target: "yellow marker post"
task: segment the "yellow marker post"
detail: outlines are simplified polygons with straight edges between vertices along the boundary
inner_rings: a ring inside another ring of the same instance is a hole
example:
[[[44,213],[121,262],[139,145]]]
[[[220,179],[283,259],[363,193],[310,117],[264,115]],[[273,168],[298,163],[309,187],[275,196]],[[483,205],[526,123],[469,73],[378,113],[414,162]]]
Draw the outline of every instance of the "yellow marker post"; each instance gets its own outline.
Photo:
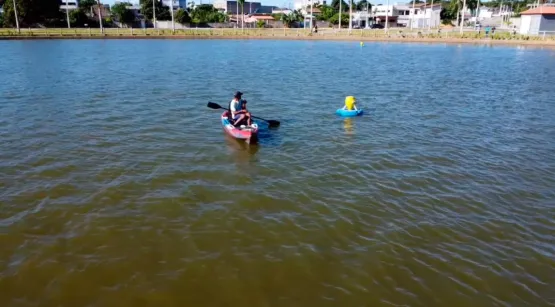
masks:
[[[361,41],[360,44],[361,48],[362,47],[364,46],[364,42]]]

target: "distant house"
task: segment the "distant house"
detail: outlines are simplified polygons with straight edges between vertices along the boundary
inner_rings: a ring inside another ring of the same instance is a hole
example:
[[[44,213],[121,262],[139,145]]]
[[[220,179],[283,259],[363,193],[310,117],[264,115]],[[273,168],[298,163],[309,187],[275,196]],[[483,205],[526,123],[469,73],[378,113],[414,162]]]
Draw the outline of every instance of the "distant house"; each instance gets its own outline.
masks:
[[[236,15],[242,12],[246,14],[251,14],[262,8],[261,2],[243,2],[243,10],[241,10],[241,6],[238,1],[218,0],[213,0],[213,7],[224,13],[230,15]],[[271,10],[268,12],[271,13]]]
[[[183,8],[181,9],[186,9],[187,7],[187,1],[185,0],[161,0],[163,5],[169,7],[173,4],[173,8],[176,9]]]
[[[269,23],[274,21],[275,20],[272,16],[264,15],[253,15],[246,18],[245,17],[245,22],[250,23],[254,23],[260,21],[264,21],[265,24],[269,24]]]
[[[532,34],[533,35],[541,34],[543,32],[555,31],[555,7],[549,6],[541,6],[528,10],[521,13],[521,21],[519,33],[521,34],[528,35]]]

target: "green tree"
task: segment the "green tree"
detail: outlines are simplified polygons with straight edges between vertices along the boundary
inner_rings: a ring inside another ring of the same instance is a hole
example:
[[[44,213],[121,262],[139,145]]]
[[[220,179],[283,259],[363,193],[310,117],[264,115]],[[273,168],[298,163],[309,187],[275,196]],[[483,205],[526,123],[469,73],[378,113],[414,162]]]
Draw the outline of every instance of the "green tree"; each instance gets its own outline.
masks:
[[[94,0],[83,0],[79,1],[79,8],[83,10],[85,13],[89,13],[91,9],[96,3],[96,1]]]
[[[130,24],[134,22],[135,20],[135,16],[133,12],[131,10],[127,9],[127,6],[131,6],[131,4],[126,2],[122,2],[116,4],[112,6],[111,10],[112,16],[113,16],[117,19],[116,20],[123,24]]]
[[[219,23],[227,21],[227,16],[219,11],[211,4],[203,4],[195,7],[190,13],[190,17],[193,23],[199,24],[206,23]]]
[[[61,21],[63,16],[60,10],[61,0],[16,0],[17,9],[20,26],[25,27],[34,26],[38,24],[51,25],[57,24]],[[4,26],[11,27],[15,26],[15,19],[14,14],[13,1],[5,1],[3,9],[4,9]]]
[[[459,23],[463,22],[461,17],[460,15],[463,8],[463,0],[451,0],[447,8],[449,12],[443,15],[448,16],[452,16],[452,20],[456,20],[458,14],[459,18]],[[474,11],[477,7],[477,0],[467,0],[466,3],[466,7],[471,10]],[[482,3],[483,0],[480,2]]]
[[[257,28],[264,28],[266,23],[264,23],[266,22],[262,20],[258,20],[256,24],[257,26]]]
[[[342,11],[347,11],[348,9],[348,4],[343,0],[333,0],[331,4],[331,8],[332,6],[337,13],[339,10],[339,5],[340,1],[342,2],[341,6]]]
[[[170,10],[168,6],[164,6],[161,1],[156,0],[155,3],[156,15],[156,19],[161,21],[170,20],[171,20],[171,15]],[[153,0],[140,0],[141,9],[141,13],[148,19],[152,21],[153,19]]]
[[[282,15],[282,17],[281,21],[283,22],[284,26],[289,28],[294,26],[295,25],[299,22],[303,22],[304,21],[304,17],[300,11],[299,10],[295,10],[289,14],[286,14]]]
[[[0,28],[3,27],[4,23],[4,18],[3,14],[0,14]]]
[[[372,6],[371,2],[370,4],[367,0],[360,0],[356,5],[356,9],[359,11],[366,11],[368,7],[368,11],[371,11]]]
[[[329,20],[332,16],[336,14],[336,9],[335,11],[333,7],[326,5],[322,5],[318,8],[321,10],[321,14],[317,16],[316,16],[318,20],[322,20],[329,21]]]
[[[178,9],[175,14],[175,20],[179,23],[183,24],[190,23],[191,21],[191,19],[187,11],[183,9]]]
[[[88,24],[89,20],[85,10],[80,8],[80,9],[70,11],[69,15],[70,23],[72,27],[84,27],[85,24]]]
[[[339,13],[337,13],[331,18],[330,18],[329,22],[335,25],[339,23]],[[346,21],[348,25],[349,15],[345,13],[342,13],[341,17],[342,21],[342,23]]]
[[[442,21],[442,23],[447,25],[452,23],[451,22],[455,19],[456,19],[456,11],[454,14],[453,11],[451,9],[447,8],[442,8],[440,14],[440,18]]]

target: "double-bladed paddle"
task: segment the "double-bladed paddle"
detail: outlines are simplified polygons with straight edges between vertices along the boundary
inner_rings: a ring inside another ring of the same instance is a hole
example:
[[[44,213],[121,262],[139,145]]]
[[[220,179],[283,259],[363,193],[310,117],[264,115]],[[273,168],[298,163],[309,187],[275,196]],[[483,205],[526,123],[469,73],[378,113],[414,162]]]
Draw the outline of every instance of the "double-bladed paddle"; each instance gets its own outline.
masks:
[[[269,125],[269,127],[278,127],[280,124],[280,122],[276,120],[266,120],[266,119],[251,115],[251,117],[259,119],[264,121],[268,123]],[[229,110],[229,109],[223,107],[216,103],[210,102],[208,102],[207,106],[212,109],[222,109],[230,111]]]

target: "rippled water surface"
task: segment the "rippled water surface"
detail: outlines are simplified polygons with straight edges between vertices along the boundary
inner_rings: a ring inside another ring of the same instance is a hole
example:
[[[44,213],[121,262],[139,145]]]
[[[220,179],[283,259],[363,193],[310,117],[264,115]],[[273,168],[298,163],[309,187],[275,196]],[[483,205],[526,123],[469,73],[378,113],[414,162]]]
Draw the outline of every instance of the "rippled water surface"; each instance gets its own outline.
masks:
[[[555,306],[555,52],[551,50],[478,46],[368,43],[361,49],[357,42],[124,40],[66,41],[0,41],[0,256],[0,306],[487,306]],[[225,136],[219,123],[220,112],[206,108],[208,100],[226,105],[235,90],[243,91],[253,114],[283,122],[278,129],[263,129],[259,145],[247,146]],[[347,95],[355,95],[367,115],[348,120],[333,114]]]

